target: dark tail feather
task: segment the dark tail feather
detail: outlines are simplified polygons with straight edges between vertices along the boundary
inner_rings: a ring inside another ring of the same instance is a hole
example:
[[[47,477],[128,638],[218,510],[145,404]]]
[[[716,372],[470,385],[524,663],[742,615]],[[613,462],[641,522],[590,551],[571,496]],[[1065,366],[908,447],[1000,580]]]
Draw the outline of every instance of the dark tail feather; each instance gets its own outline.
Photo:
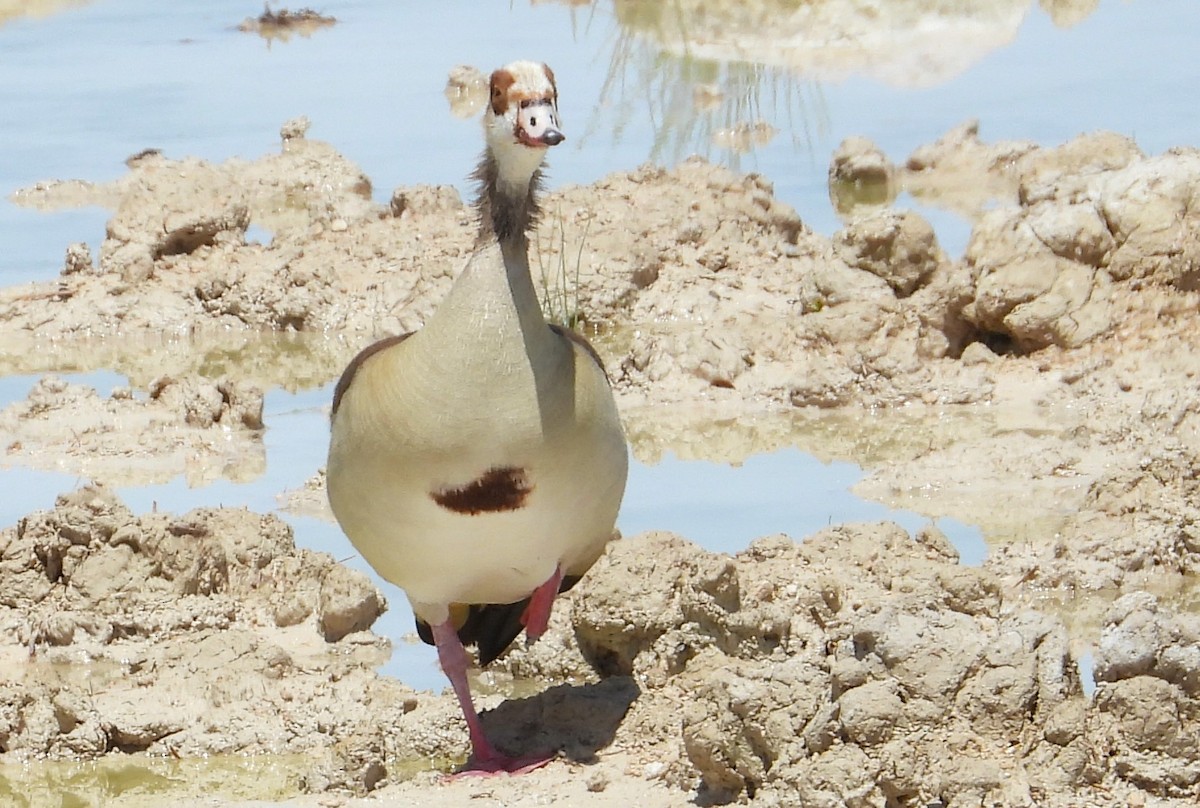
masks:
[[[456,633],[464,646],[475,644],[478,648],[480,666],[485,666],[500,656],[524,629],[521,619],[530,598],[526,598],[520,602],[509,604],[489,604],[471,605],[466,620]],[[418,618],[416,622],[417,633],[426,644],[435,645],[431,625]]]
[[[520,634],[524,627],[522,616],[531,599],[526,598],[518,602],[509,604],[474,604],[469,607],[467,618],[457,633],[463,645],[476,645],[478,649],[479,665],[485,666],[499,657]],[[416,626],[419,637],[427,644],[435,645],[430,625],[417,618]],[[566,592],[576,584],[582,576],[564,576],[559,592]]]
[[[494,604],[472,605],[467,620],[457,633],[465,645],[477,645],[480,666],[485,666],[502,654],[524,629],[522,617],[531,599],[527,598],[517,603],[500,605]]]

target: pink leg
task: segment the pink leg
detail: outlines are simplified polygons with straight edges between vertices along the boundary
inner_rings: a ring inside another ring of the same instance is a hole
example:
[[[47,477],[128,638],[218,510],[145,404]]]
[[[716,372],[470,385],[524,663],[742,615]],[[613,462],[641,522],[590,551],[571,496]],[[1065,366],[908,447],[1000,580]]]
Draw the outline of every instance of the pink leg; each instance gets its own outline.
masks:
[[[559,591],[563,576],[561,566],[557,566],[551,577],[536,589],[532,594],[529,603],[522,616],[522,622],[525,626],[527,644],[531,644],[541,637],[547,629],[554,600]]]
[[[483,775],[499,773],[522,773],[534,770],[546,764],[554,756],[546,756],[523,758],[512,758],[496,750],[487,739],[477,712],[474,707],[466,674],[469,658],[451,621],[431,626],[441,666],[449,679],[460,704],[468,729],[472,747],[472,755],[458,775],[477,774]]]

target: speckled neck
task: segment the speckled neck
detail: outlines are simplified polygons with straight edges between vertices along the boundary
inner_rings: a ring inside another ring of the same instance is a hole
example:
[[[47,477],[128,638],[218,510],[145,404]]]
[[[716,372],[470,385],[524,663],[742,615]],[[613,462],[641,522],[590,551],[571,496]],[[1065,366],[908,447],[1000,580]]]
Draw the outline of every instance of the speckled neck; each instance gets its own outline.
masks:
[[[507,182],[502,175],[500,166],[492,149],[488,147],[472,177],[480,184],[475,205],[479,215],[479,229],[476,246],[495,239],[505,246],[525,246],[528,242],[528,232],[536,224],[540,211],[537,199],[542,187],[542,171],[540,167],[533,171],[527,182]]]

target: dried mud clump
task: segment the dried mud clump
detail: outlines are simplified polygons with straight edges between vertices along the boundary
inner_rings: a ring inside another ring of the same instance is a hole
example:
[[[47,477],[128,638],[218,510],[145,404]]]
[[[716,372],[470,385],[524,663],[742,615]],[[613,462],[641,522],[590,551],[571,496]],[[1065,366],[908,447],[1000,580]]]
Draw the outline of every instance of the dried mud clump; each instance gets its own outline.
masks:
[[[899,298],[908,297],[930,278],[943,258],[940,254],[933,229],[924,219],[910,212],[882,211],[876,214],[857,219],[838,234],[836,245],[841,248],[843,258],[850,266],[867,271],[887,281]]]
[[[376,693],[381,711],[394,702],[397,714],[403,713],[404,689],[375,679],[370,662],[379,658],[379,640],[365,631],[386,606],[368,578],[340,567],[330,556],[295,549],[290,529],[276,518],[233,509],[199,509],[180,516],[158,513],[135,516],[107,490],[90,486],[60,497],[54,510],[36,512],[0,533],[0,686],[0,754],[20,759],[97,756],[111,751],[196,755],[230,752],[309,752],[332,744],[363,721],[363,692]]]
[[[860,136],[852,136],[842,142],[832,156],[828,173],[828,184],[835,209],[841,213],[848,213],[861,205],[882,205],[891,202],[895,196],[896,170],[881,149],[868,139]]]
[[[362,238],[344,239],[351,226],[377,224],[384,212],[370,200],[370,182],[360,170],[326,143],[306,138],[307,120],[297,119],[282,126],[280,151],[250,163],[234,158],[217,165],[197,158],[172,159],[153,151],[131,162],[129,174],[103,186],[75,181],[44,183],[16,192],[11,199],[18,204],[43,210],[92,204],[114,208],[94,271],[79,271],[80,258],[68,256],[68,272],[56,283],[8,291],[0,296],[0,321],[6,330],[35,333],[44,339],[148,331],[156,334],[201,331],[206,327],[312,330],[343,324],[347,312],[338,310],[339,293],[351,279],[335,275],[328,267],[358,264],[363,256]],[[246,242],[246,231],[251,223],[271,232],[270,245]],[[45,301],[52,311],[49,321],[31,309],[30,300]],[[378,261],[385,251],[368,251]]]
[[[887,178],[900,188],[977,219],[964,259],[950,260],[918,214],[858,206],[846,210],[847,226],[831,239],[812,233],[762,176],[737,174],[694,158],[671,170],[648,167],[547,194],[530,258],[546,296],[584,327],[614,325],[609,368],[626,400],[752,399],[777,406],[821,407],[972,403],[990,399],[997,374],[986,367],[991,357],[1088,346],[1158,313],[1186,311],[1198,286],[1200,157],[1185,148],[1146,158],[1130,140],[1110,133],[1089,134],[1056,148],[979,141],[977,124],[966,124],[894,168],[868,142],[851,141],[833,159],[834,184]],[[102,203],[115,209],[95,265],[86,251],[72,249],[60,280],[0,292],[0,333],[41,340],[120,333],[270,329],[314,333],[342,331],[357,344],[420,327],[471,250],[474,216],[452,188],[399,188],[386,206],[372,202],[368,178],[329,145],[306,137],[307,120],[285,123],[278,154],[217,164],[150,153],[131,163],[129,174],[106,186],[67,181],[37,185],[12,195],[17,204],[43,208]],[[246,241],[250,224],[271,232],[269,243]]]
[[[1113,768],[1123,778],[1152,793],[1163,796],[1196,797],[1200,792],[1200,619],[1194,614],[1173,614],[1162,608],[1154,597],[1144,592],[1134,592],[1119,598],[1106,615],[1096,658],[1097,689],[1088,729],[1097,737],[1107,739]]]
[[[1101,680],[1109,677],[1091,703],[1083,694],[1063,623],[1045,614],[1005,606],[998,579],[983,570],[961,567],[947,539],[931,527],[912,538],[895,524],[832,527],[797,544],[785,536],[762,538],[734,558],[707,552],[671,534],[648,534],[616,543],[576,590],[568,617],[558,619],[544,646],[515,652],[503,663],[517,672],[609,677],[636,682],[642,693],[617,731],[614,747],[670,763],[662,776],[710,804],[750,800],[753,805],[1064,805],[1088,793],[1106,804],[1116,795],[1144,799],[1144,792],[1174,799],[1194,795],[1200,715],[1195,709],[1195,625],[1162,612],[1155,635],[1113,638],[1097,660]],[[1149,740],[1153,727],[1119,711],[1134,708],[1129,689],[1146,699],[1138,708],[1162,730]],[[1149,657],[1121,666],[1119,649]],[[1129,625],[1128,607],[1111,621]],[[1156,753],[1133,761],[1130,749]],[[1149,685],[1136,680],[1147,675],[1161,677]]]
[[[958,317],[970,279],[941,253],[927,224],[914,214],[888,215],[838,235],[835,243],[808,230],[793,209],[775,198],[771,184],[758,175],[742,176],[693,158],[671,171],[647,168],[610,177],[590,188],[567,188],[547,203],[576,213],[563,217],[566,249],[581,243],[581,273],[577,294],[584,319],[637,324],[615,374],[618,386],[635,400],[645,395],[674,400],[733,396],[800,406],[836,407],[865,397],[890,402],[912,398],[955,401],[973,400],[985,394],[978,374],[967,372],[961,380],[940,377],[930,361],[954,355],[967,343]]]
[[[1090,133],[1051,149],[1025,142],[983,143],[978,136],[978,122],[973,121],[954,129],[938,142],[918,149],[896,173],[899,188],[940,206],[958,210],[976,221],[963,261],[971,277],[971,294],[959,313],[978,332],[975,338],[1006,351],[1027,354],[1049,347],[1076,348],[1112,332],[1136,311],[1155,307],[1156,295],[1141,303],[1138,298],[1147,287],[1187,293],[1200,288],[1200,151],[1180,147],[1154,157],[1145,156],[1130,138],[1107,132]],[[851,155],[878,155],[869,142],[856,144]],[[850,159],[839,153],[830,172]]]

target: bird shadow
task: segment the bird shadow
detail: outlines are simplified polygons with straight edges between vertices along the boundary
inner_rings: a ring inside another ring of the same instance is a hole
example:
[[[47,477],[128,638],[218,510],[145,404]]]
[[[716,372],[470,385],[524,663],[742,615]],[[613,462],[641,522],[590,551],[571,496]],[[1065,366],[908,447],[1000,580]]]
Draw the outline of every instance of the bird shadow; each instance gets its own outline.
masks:
[[[610,745],[623,718],[642,691],[631,677],[612,677],[599,682],[579,685],[561,684],[530,697],[508,700],[480,715],[486,733],[495,745],[508,754],[524,754],[558,752],[571,761],[583,763],[594,762],[598,751]]]

